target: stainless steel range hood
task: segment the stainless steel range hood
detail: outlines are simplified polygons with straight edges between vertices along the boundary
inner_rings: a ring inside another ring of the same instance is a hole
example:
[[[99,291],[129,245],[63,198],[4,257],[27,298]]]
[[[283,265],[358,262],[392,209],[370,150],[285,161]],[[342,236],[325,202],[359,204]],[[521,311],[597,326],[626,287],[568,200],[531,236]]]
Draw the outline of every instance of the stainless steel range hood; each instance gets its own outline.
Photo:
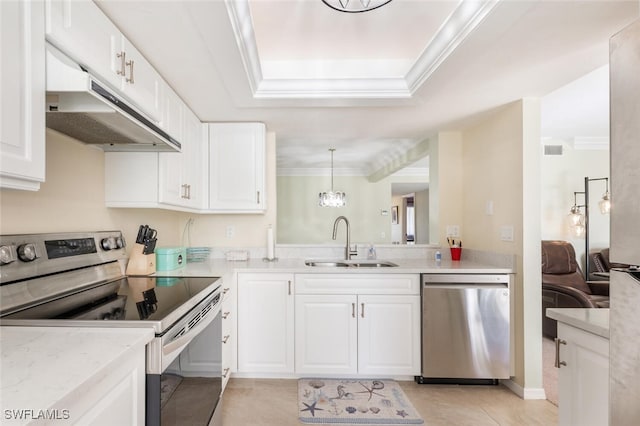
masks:
[[[96,145],[107,151],[180,151],[182,145],[162,129],[154,122],[139,111],[120,95],[94,77],[53,46],[47,44],[46,61],[47,73],[46,92],[46,126],[88,144]]]

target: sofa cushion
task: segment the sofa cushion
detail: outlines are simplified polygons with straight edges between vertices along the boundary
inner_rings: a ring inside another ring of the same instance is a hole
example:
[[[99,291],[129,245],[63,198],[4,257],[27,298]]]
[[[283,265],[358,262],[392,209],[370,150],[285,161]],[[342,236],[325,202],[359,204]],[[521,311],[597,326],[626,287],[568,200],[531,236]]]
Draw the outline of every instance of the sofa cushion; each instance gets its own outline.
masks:
[[[542,274],[568,274],[576,272],[578,269],[575,253],[573,246],[563,241],[542,241]]]
[[[585,293],[591,295],[592,293],[591,288],[587,284],[584,279],[584,278],[579,270],[569,274],[542,274],[542,284],[552,284],[560,286],[572,287]]]

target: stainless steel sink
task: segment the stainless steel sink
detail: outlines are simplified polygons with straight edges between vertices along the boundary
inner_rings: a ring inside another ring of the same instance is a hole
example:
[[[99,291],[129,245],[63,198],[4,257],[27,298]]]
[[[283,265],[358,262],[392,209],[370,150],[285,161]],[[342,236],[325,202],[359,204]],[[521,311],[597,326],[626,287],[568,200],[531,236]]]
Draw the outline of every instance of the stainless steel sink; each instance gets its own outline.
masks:
[[[355,267],[373,268],[380,267],[397,267],[398,265],[392,262],[384,261],[360,261],[350,264],[350,266]]]
[[[346,262],[334,261],[312,260],[307,260],[306,262],[305,260],[305,265],[309,266],[320,267],[347,267],[351,266]]]
[[[321,267],[338,267],[361,268],[395,267],[399,266],[393,262],[378,260],[357,261],[335,260],[306,260],[304,264],[308,266]]]

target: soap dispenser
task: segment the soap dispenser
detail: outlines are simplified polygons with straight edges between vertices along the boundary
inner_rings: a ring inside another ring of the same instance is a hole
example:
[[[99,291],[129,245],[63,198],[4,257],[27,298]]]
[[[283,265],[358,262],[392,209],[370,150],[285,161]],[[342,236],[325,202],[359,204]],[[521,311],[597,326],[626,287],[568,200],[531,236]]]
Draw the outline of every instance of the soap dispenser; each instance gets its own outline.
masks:
[[[370,243],[367,254],[367,259],[372,260],[376,259],[376,250],[372,243],[371,245]]]

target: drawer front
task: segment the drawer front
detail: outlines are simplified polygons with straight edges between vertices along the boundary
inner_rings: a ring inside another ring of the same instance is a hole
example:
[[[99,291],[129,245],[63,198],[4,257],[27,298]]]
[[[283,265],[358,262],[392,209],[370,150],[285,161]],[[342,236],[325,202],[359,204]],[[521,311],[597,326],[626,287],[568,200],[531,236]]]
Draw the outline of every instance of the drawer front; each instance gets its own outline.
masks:
[[[309,274],[295,274],[295,294],[373,294],[420,295],[420,280],[418,274]]]

